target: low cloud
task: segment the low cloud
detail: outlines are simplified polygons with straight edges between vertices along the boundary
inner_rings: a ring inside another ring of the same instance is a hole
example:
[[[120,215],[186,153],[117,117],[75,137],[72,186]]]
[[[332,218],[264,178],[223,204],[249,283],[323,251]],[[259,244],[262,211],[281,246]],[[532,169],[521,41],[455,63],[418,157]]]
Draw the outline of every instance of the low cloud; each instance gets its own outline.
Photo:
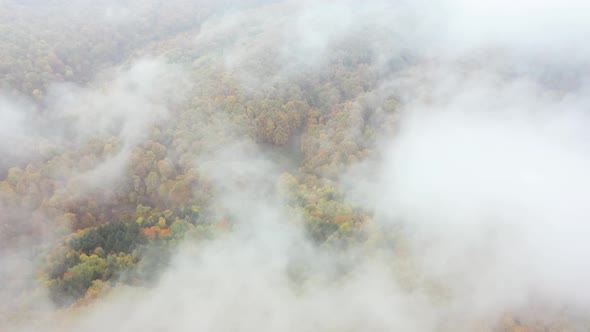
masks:
[[[226,123],[222,111],[207,128],[189,127],[216,140],[194,159],[194,168],[211,189],[211,208],[234,227],[214,240],[182,242],[156,285],[146,288],[123,286],[72,315],[47,318],[59,331],[138,330],[277,331],[469,331],[496,325],[506,314],[549,324],[580,313],[583,325],[590,300],[583,287],[590,277],[589,256],[590,208],[585,200],[590,194],[590,149],[588,137],[588,49],[584,39],[590,27],[582,15],[589,6],[574,0],[488,4],[449,0],[432,3],[423,1],[371,1],[362,6],[351,1],[276,2],[222,12],[204,23],[190,50],[206,57],[192,63],[196,73],[203,66],[219,66],[239,82],[239,93],[248,94],[258,90],[273,91],[275,82],[297,82],[317,73],[329,85],[329,74],[320,71],[344,49],[355,51],[366,70],[377,77],[377,85],[362,87],[351,101],[362,118],[365,107],[376,107],[388,98],[394,98],[397,108],[389,113],[373,108],[369,112],[384,128],[375,131],[375,152],[332,180],[346,192],[345,198],[367,214],[366,231],[370,240],[347,248],[320,246],[307,239],[301,215],[289,207],[277,184],[283,170],[279,162],[262,147],[233,132],[234,123]],[[55,85],[46,98],[48,117],[57,129],[37,132],[58,148],[83,145],[95,137],[113,136],[120,144],[116,152],[71,177],[89,190],[115,184],[122,176],[133,148],[144,140],[151,126],[164,122],[198,83],[188,78],[180,68],[157,59],[140,60],[88,86]],[[26,153],[35,128],[27,125],[29,115],[20,102],[0,100],[7,126],[1,124],[3,142],[22,142]],[[44,317],[33,323],[26,323],[16,331],[32,331],[47,323]],[[360,137],[362,129],[353,126]]]

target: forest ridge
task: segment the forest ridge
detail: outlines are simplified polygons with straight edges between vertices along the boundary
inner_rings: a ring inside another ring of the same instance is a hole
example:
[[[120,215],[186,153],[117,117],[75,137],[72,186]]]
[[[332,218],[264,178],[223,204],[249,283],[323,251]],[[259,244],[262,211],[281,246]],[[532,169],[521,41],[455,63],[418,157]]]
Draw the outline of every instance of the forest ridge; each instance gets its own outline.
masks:
[[[585,38],[590,26],[579,13],[590,7],[581,1],[543,1],[539,4],[475,4],[461,0],[441,0],[434,3],[372,0],[362,5],[354,1],[46,0],[0,0],[0,231],[0,296],[0,325],[15,331],[169,330],[310,331],[587,331],[590,299],[581,289],[590,272],[587,268],[590,211],[584,198],[590,193],[590,158],[587,139],[590,55]]]

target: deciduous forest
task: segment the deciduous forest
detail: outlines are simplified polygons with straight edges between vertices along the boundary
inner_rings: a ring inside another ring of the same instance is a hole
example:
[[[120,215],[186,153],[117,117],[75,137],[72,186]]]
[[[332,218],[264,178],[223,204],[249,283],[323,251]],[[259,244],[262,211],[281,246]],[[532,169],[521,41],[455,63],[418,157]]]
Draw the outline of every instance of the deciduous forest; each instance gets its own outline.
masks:
[[[590,25],[582,14],[590,9],[583,1],[470,2],[461,0],[419,1],[371,1],[57,0],[0,0],[0,298],[0,331],[22,331],[588,331],[590,235],[590,153],[589,118]]]

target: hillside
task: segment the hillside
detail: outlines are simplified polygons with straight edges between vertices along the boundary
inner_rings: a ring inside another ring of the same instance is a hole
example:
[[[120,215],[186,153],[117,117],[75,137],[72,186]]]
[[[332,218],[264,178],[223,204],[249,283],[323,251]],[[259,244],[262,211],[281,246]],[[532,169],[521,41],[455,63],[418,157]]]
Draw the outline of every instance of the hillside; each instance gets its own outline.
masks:
[[[484,9],[457,0],[422,3],[371,1],[362,6],[352,1],[114,1],[0,1],[0,251],[0,325],[15,331],[173,330],[178,331],[587,331],[590,299],[582,289],[590,273],[586,266],[590,248],[586,243],[590,213],[584,198],[590,193],[587,104],[588,49],[580,43],[590,26],[576,14],[585,4],[548,2],[545,11],[499,3]],[[529,28],[519,26],[525,12],[532,19]],[[564,21],[571,22],[571,30],[560,30]]]

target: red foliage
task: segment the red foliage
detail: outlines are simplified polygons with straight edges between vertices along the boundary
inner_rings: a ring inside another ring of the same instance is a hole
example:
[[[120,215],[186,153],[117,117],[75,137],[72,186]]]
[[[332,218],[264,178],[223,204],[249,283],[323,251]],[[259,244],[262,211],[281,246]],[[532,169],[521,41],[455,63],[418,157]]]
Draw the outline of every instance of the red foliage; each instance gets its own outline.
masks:
[[[217,228],[221,230],[229,230],[229,226],[230,228],[229,222],[225,219],[221,219],[216,225]]]
[[[147,238],[154,238],[158,233],[160,229],[158,226],[154,226],[150,227],[142,228],[142,232],[146,235]]]
[[[156,236],[161,237],[166,235],[170,233],[170,229],[168,228],[162,229],[158,226],[154,226],[150,227],[142,228],[141,230],[145,236],[149,239],[155,238]]]
[[[333,223],[338,224],[342,224],[350,221],[353,219],[352,216],[348,215],[337,215],[332,219]]]

